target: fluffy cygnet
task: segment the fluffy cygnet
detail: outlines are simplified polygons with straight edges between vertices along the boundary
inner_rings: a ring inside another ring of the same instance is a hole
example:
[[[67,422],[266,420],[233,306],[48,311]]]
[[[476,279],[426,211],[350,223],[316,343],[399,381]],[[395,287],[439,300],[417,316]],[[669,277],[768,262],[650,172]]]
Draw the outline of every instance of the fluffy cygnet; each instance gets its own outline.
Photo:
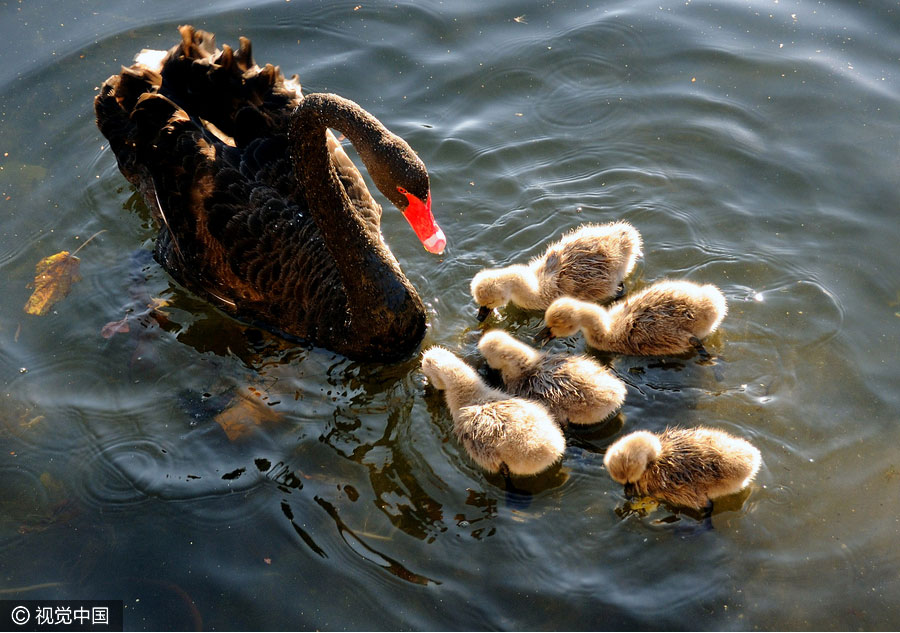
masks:
[[[634,295],[613,304],[607,308],[568,297],[561,298],[552,303],[545,313],[546,328],[539,334],[539,339],[570,336],[581,330],[585,333],[587,343],[596,349],[632,355],[663,355],[684,353],[693,347],[705,354],[700,340],[716,330],[727,312],[726,299],[717,287],[710,284],[700,285],[687,281],[660,281]]]
[[[608,448],[603,462],[613,479],[637,495],[656,497],[674,505],[700,509],[708,506],[711,500],[737,492],[749,485],[760,467],[761,457],[759,450],[747,441],[715,429],[701,427],[688,429],[668,429],[660,434],[643,431],[636,431],[620,439]]]
[[[432,347],[423,354],[422,371],[435,388],[443,390],[454,422],[454,432],[472,459],[487,471],[526,475],[533,475],[544,471],[560,459],[565,449],[564,436],[546,408],[538,402],[514,397],[486,385],[474,369],[448,350],[440,347]]]
[[[602,225],[588,224],[576,228],[548,247],[545,252],[528,263],[493,269],[485,269],[476,274],[471,283],[471,293],[479,307],[478,320],[484,320],[493,308],[505,305],[510,301],[523,308],[544,310],[555,299],[562,296],[571,296],[587,300],[602,301],[616,296],[623,281],[633,268],[637,257],[641,255],[642,242],[640,234],[630,223],[621,221]]]
[[[514,395],[538,400],[546,405],[558,423],[591,424],[603,421],[621,406],[626,396],[626,388],[623,382],[592,359],[579,355],[574,356],[544,353],[518,341],[504,331],[490,330],[483,335],[478,346],[480,351],[492,368],[500,370],[505,387]]]

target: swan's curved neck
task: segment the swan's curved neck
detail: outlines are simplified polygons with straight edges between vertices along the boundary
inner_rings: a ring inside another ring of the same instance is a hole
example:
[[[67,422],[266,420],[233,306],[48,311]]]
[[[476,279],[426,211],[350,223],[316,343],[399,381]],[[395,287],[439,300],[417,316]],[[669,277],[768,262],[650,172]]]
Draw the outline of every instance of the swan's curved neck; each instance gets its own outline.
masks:
[[[290,129],[291,147],[297,180],[302,185],[309,209],[334,260],[346,294],[350,322],[333,326],[345,328],[364,345],[363,339],[370,339],[374,355],[402,355],[402,351],[390,348],[404,342],[409,352],[409,337],[417,336],[416,345],[424,332],[424,307],[416,292],[383,242],[379,232],[371,228],[357,212],[341,183],[327,148],[326,129],[333,128],[345,134],[353,143],[371,173],[380,169],[378,155],[382,139],[393,136],[377,120],[354,103],[335,95],[311,94],[305,97],[293,113]]]
[[[350,138],[361,155],[367,156],[367,169],[377,140],[380,123],[353,103],[334,95],[311,94],[307,96],[294,111],[290,128],[291,151],[297,179],[303,185],[309,208],[338,262],[362,255],[356,247],[348,252],[344,246],[371,246],[372,237],[356,213],[352,203],[341,183],[327,148],[326,131],[329,127],[340,131]]]

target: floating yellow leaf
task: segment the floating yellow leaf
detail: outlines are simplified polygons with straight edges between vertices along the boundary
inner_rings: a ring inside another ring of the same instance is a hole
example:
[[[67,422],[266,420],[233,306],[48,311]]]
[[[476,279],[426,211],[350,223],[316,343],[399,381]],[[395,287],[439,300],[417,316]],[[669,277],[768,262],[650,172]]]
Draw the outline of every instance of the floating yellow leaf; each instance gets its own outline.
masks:
[[[25,313],[41,316],[47,313],[52,306],[67,296],[73,284],[81,279],[79,272],[79,266],[80,260],[75,255],[96,237],[105,231],[105,229],[96,233],[86,240],[72,254],[67,251],[62,251],[41,260],[36,266],[36,273],[34,281],[25,286],[34,290],[24,307]]]
[[[47,313],[52,306],[67,296],[73,284],[81,279],[79,272],[79,259],[66,250],[42,259],[36,266],[36,274],[33,283],[28,284],[27,288],[35,288],[24,307],[25,313],[41,316]]]

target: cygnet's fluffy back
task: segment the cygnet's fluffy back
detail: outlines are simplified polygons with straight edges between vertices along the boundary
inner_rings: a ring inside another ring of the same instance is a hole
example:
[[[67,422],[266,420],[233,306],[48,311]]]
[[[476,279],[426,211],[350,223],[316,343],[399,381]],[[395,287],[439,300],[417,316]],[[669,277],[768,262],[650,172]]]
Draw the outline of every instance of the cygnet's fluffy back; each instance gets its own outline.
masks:
[[[506,389],[517,396],[536,399],[547,406],[558,423],[591,424],[603,421],[622,405],[626,394],[625,384],[595,361],[585,356],[543,353],[515,339],[508,334],[499,330],[492,330],[484,334],[479,344],[479,349],[491,367],[500,370]]]

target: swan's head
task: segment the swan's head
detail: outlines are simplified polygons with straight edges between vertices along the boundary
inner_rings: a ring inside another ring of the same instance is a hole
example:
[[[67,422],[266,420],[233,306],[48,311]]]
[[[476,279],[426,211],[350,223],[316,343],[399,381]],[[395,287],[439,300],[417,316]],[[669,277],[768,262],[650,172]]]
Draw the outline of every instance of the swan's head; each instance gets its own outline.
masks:
[[[431,210],[432,201],[430,191],[429,176],[425,166],[409,145],[398,136],[389,133],[380,145],[377,166],[370,166],[369,170],[377,187],[402,212],[427,251],[436,254],[441,254],[446,246],[446,236],[436,223]]]
[[[444,251],[447,240],[431,214],[431,203],[429,177],[425,166],[410,146],[403,139],[387,130],[377,119],[354,102],[332,94],[312,93],[305,96],[295,110],[291,124],[290,135],[294,143],[309,143],[308,134],[311,129],[332,127],[344,133],[354,146],[377,187],[405,216],[428,251],[438,254]]]
[[[621,484],[633,483],[639,480],[651,462],[657,458],[662,450],[662,446],[657,436],[647,431],[636,431],[620,439],[607,449],[604,459],[604,465],[614,480]]]
[[[436,223],[431,211],[431,197],[429,192],[423,200],[402,187],[398,187],[398,192],[405,196],[407,200],[407,204],[405,208],[400,207],[405,217],[419,238],[426,250],[434,254],[441,254],[446,246],[446,237],[442,230]]]

